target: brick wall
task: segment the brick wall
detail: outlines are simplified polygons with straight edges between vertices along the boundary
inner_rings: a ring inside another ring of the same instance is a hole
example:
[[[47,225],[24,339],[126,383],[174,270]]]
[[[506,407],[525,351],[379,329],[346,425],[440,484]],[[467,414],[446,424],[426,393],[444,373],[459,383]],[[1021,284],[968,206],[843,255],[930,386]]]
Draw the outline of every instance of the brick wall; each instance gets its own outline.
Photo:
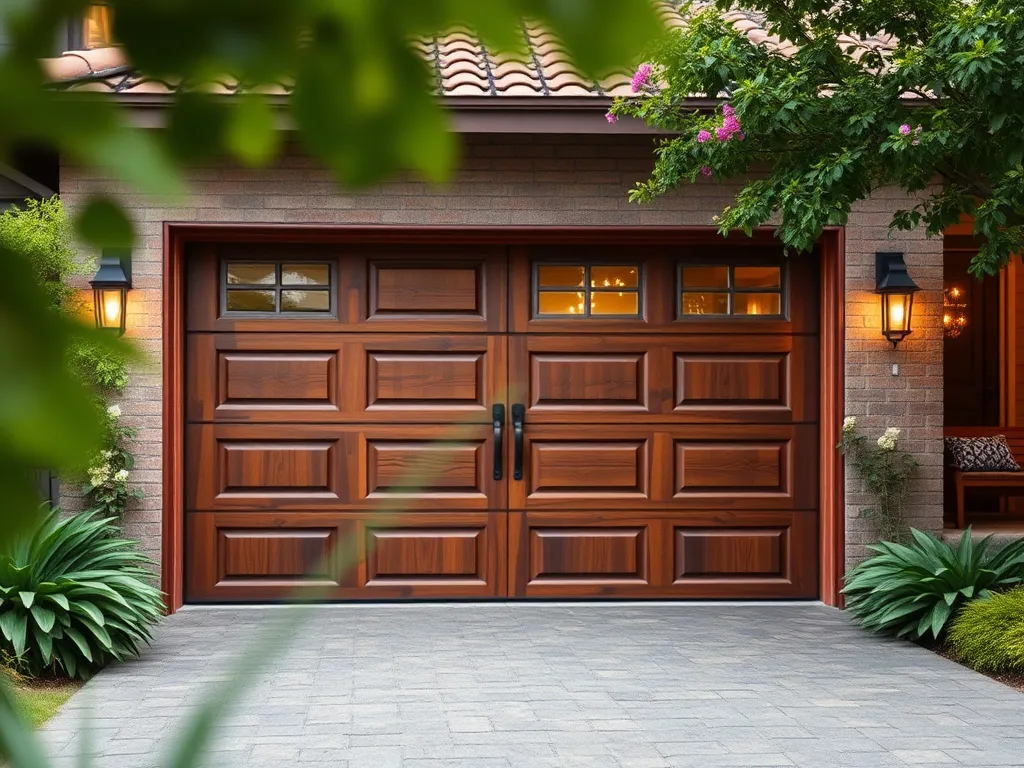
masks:
[[[126,519],[126,533],[140,539],[148,552],[159,558],[161,499],[161,389],[160,378],[162,222],[166,220],[207,222],[544,225],[712,225],[712,217],[730,201],[734,188],[713,182],[700,183],[645,208],[627,202],[626,193],[633,183],[646,177],[652,164],[651,140],[635,137],[469,136],[464,145],[462,169],[449,185],[435,187],[404,177],[363,193],[341,192],[312,160],[290,153],[274,168],[256,172],[213,163],[190,171],[192,196],[179,207],[165,207],[134,195],[125,186],[87,169],[63,166],[60,190],[71,209],[90,194],[103,191],[118,197],[136,220],[141,240],[133,258],[134,288],[129,298],[128,332],[150,355],[151,365],[136,372],[122,404],[125,421],[138,427],[136,479],[147,497]],[[941,526],[941,444],[942,386],[940,309],[941,301],[941,243],[913,234],[896,243],[886,239],[889,213],[901,204],[894,195],[880,194],[856,208],[847,231],[847,410],[873,431],[893,424],[905,428],[906,445],[921,457],[922,466],[912,513],[916,524],[933,530]],[[915,303],[915,334],[892,353],[880,334],[878,300],[872,293],[875,250],[905,250],[913,277],[924,289]],[[857,482],[847,483],[849,559],[860,558],[871,531],[855,513],[864,500]],[[901,363],[900,377],[890,376],[893,361]]]

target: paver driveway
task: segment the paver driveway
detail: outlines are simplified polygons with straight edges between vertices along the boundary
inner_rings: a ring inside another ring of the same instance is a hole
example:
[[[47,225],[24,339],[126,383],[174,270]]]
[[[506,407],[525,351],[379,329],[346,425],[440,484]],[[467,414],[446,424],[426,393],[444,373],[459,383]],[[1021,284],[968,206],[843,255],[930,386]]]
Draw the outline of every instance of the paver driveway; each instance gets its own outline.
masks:
[[[919,765],[1024,766],[1024,695],[909,644],[873,638],[854,627],[844,614],[816,605],[621,605],[464,604],[336,606],[312,609],[303,620],[291,609],[185,609],[168,620],[142,660],[106,670],[90,683],[45,730],[45,738],[59,765],[71,765],[81,711],[89,707],[101,765],[124,767],[159,765],[160,747],[211,683],[219,679],[261,628],[283,620],[294,626],[291,646],[275,653],[269,667],[256,677],[240,705],[223,719],[211,765],[441,768],[537,768],[586,765],[631,768],[741,766],[857,767]]]

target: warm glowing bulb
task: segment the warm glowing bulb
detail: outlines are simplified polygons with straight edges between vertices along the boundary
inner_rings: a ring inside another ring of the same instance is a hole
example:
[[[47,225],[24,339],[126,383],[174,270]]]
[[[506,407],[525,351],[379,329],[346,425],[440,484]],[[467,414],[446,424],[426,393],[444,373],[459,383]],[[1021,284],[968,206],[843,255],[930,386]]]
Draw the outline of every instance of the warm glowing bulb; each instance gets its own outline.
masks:
[[[943,317],[943,322],[944,326],[949,326],[952,321],[952,317],[948,314],[944,314]]]
[[[896,328],[902,328],[904,320],[904,308],[902,302],[897,302],[890,305],[890,318],[892,326]]]
[[[120,325],[120,321],[122,309],[120,291],[115,290],[113,291],[103,291],[103,307],[104,325],[107,327],[116,327]]]

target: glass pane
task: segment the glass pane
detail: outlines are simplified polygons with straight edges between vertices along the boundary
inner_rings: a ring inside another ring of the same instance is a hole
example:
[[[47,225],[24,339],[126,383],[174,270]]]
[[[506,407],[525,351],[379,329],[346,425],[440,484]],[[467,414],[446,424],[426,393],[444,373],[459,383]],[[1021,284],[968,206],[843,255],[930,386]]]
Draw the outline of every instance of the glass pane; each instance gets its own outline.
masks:
[[[738,288],[781,288],[781,267],[748,266],[742,267],[737,266],[734,272],[734,285]]]
[[[275,292],[271,290],[227,290],[227,311],[274,312],[276,308],[275,303]]]
[[[330,268],[328,264],[286,264],[282,264],[282,285],[320,285],[325,286],[329,285]]]
[[[698,292],[683,292],[682,297],[682,314],[687,315],[728,315],[728,293]]]
[[[593,266],[591,270],[591,286],[597,288],[634,287],[638,287],[638,268],[625,266]]]
[[[781,315],[781,297],[779,293],[737,293],[734,297],[734,315]]]
[[[286,312],[291,311],[330,312],[330,292],[325,290],[282,290],[281,304],[282,310]]]
[[[585,268],[581,266],[540,266],[538,270],[539,287],[567,287],[584,286]]]
[[[701,266],[699,267],[683,267],[682,272],[682,288],[728,288],[728,266]]]
[[[251,263],[229,262],[227,266],[227,283],[232,284],[254,285],[259,284],[274,284],[276,280],[274,263]]]
[[[585,316],[585,294],[581,292],[541,292],[539,296],[538,307],[539,314],[562,315],[578,315]]]
[[[596,292],[591,294],[590,301],[591,315],[628,315],[637,316],[639,309],[638,305],[639,294],[635,292]]]

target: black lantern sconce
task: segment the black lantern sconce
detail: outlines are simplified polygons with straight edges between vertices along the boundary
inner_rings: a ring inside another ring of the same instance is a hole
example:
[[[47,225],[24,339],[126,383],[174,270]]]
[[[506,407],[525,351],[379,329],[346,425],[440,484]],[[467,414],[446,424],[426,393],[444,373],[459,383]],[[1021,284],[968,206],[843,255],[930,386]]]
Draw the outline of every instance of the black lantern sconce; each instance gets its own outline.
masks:
[[[100,258],[98,271],[90,282],[93,292],[95,320],[97,328],[116,332],[119,337],[124,334],[126,326],[127,292],[131,289],[131,250],[104,250]]]
[[[909,276],[903,253],[893,252],[877,252],[876,257],[876,285],[875,292],[881,295],[882,333],[892,344],[893,348],[912,332],[912,315],[914,294],[920,289]]]

